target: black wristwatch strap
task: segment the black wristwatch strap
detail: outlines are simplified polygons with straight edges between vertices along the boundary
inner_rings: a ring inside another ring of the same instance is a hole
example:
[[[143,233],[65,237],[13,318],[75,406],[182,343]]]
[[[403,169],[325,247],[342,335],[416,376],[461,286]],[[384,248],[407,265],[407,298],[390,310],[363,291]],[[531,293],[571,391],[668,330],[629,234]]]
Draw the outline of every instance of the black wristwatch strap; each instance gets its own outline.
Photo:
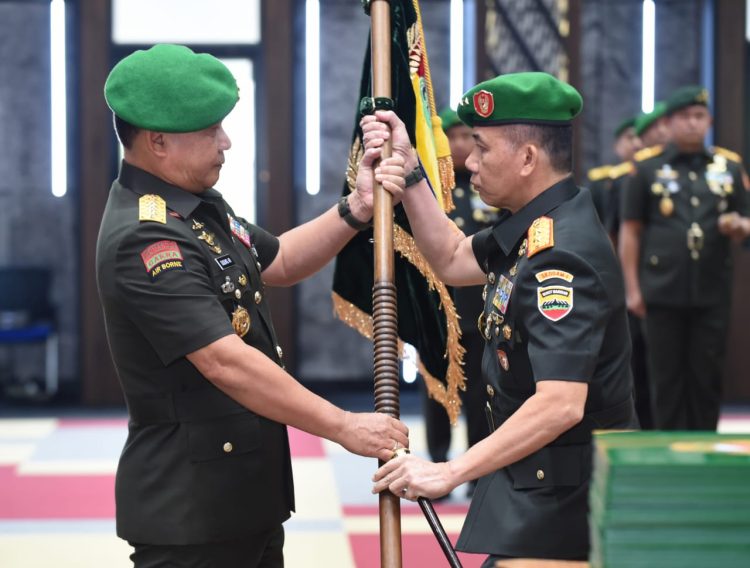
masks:
[[[407,188],[415,184],[424,179],[425,175],[423,170],[421,164],[418,164],[410,173],[406,175],[404,179],[405,183],[405,187]]]
[[[372,221],[364,222],[360,221],[352,214],[347,197],[346,195],[341,197],[338,203],[338,212],[340,216],[349,226],[358,231],[366,230],[372,226]]]

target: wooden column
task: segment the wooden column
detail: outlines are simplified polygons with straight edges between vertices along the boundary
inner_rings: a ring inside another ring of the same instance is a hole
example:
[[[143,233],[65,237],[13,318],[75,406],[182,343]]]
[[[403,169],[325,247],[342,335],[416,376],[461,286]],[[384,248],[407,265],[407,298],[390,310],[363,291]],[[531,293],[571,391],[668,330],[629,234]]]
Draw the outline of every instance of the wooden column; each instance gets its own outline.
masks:
[[[112,117],[103,97],[103,88],[109,69],[110,21],[110,2],[98,0],[78,0],[78,32],[80,37],[78,66],[79,92],[77,109],[79,138],[77,150],[79,165],[78,191],[80,202],[80,258],[81,362],[82,400],[87,404],[107,404],[122,403],[123,399],[111,359],[104,328],[103,317],[96,285],[95,252],[99,226],[111,183],[112,143]]]

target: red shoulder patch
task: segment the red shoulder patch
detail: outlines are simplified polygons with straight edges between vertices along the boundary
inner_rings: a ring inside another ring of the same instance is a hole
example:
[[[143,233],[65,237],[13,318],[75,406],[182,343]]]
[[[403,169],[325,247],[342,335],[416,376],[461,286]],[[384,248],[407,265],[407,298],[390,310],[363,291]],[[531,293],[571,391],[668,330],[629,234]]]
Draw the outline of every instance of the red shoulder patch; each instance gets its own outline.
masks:
[[[184,270],[184,259],[177,243],[171,240],[163,240],[152,244],[145,248],[140,254],[146,270],[153,280],[165,272],[173,270]]]

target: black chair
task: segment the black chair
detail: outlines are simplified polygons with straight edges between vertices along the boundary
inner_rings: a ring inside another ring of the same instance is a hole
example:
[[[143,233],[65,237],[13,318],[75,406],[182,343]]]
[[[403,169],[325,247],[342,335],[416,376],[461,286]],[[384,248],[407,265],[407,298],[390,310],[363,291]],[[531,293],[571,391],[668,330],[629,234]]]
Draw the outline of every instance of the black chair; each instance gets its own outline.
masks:
[[[57,393],[59,378],[59,343],[57,330],[55,309],[50,302],[51,269],[39,267],[0,267],[0,347],[12,347],[19,344],[45,343],[45,394],[50,397]],[[34,384],[25,386],[27,394],[35,394],[38,389]]]

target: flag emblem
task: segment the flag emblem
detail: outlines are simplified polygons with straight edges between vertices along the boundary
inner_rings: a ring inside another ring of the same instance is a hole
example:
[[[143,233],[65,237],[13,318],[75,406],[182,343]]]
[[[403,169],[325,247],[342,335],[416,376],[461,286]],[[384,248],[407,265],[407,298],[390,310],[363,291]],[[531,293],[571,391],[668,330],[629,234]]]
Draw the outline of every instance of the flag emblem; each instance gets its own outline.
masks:
[[[558,321],[568,315],[573,310],[573,288],[565,286],[553,285],[552,286],[538,287],[538,309],[543,316],[552,321]]]

